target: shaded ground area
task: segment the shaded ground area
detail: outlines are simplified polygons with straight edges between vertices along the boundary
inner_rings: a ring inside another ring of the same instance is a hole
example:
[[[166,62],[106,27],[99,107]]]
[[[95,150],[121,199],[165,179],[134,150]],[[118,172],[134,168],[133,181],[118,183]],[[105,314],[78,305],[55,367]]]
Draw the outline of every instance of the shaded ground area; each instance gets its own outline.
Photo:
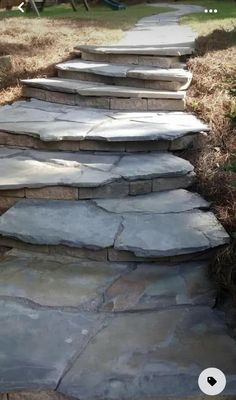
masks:
[[[144,5],[129,6],[126,10],[117,12],[113,11],[106,7],[100,6],[91,9],[89,13],[82,8],[76,13],[72,12],[70,6],[51,7],[45,10],[45,16],[51,18],[43,18],[39,19],[30,17],[5,17],[19,12],[17,11],[0,13],[0,54],[8,54],[12,55],[13,68],[11,72],[7,71],[0,75],[0,104],[14,101],[20,97],[20,87],[19,80],[23,78],[50,76],[54,75],[54,64],[66,59],[71,58],[70,53],[75,45],[80,44],[100,44],[116,42],[122,37],[123,31],[128,29],[133,26],[138,19],[167,10],[167,8],[148,7]],[[52,18],[55,13],[56,18]]]

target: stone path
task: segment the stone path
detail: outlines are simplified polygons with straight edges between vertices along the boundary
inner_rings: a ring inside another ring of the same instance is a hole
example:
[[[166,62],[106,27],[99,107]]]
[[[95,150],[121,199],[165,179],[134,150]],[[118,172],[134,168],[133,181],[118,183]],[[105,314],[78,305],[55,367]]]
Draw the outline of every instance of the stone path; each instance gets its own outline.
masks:
[[[209,260],[219,247],[229,243],[229,236],[210,210],[210,204],[199,195],[190,190],[195,178],[194,169],[190,162],[182,158],[180,152],[197,141],[201,132],[208,132],[208,127],[194,116],[184,111],[185,96],[192,77],[186,66],[187,57],[193,53],[195,34],[187,27],[178,25],[178,17],[189,12],[200,11],[200,7],[174,4],[176,10],[142,19],[133,30],[126,34],[118,46],[76,46],[75,59],[57,66],[57,78],[24,80],[23,94],[30,99],[0,108],[0,245],[7,250],[0,263],[0,400],[141,400],[203,400],[197,384],[199,373],[205,368],[214,366],[223,370],[228,380],[224,395],[236,396],[236,346],[227,329],[224,314],[215,309],[217,290],[209,274]]]

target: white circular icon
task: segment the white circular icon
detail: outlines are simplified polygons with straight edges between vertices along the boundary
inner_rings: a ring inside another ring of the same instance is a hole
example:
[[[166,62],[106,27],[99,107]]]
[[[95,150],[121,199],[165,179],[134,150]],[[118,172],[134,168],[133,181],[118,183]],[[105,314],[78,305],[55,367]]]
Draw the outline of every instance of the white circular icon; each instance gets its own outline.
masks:
[[[210,396],[214,396],[219,394],[222,393],[225,388],[226,384],[226,378],[223,372],[220,370],[216,368],[208,368],[204,370],[203,370],[200,375],[198,380],[198,384],[201,391],[205,394]]]

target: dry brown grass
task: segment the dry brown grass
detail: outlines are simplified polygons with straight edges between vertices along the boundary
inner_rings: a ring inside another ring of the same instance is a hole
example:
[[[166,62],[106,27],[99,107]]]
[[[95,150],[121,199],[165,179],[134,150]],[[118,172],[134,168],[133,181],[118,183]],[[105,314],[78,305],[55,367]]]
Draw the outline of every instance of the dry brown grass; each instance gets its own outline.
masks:
[[[0,31],[0,50],[2,54],[8,54],[12,55],[13,68],[11,72],[1,77],[0,84],[0,104],[8,103],[16,100],[20,95],[20,79],[25,78],[50,76],[54,75],[55,71],[54,64],[69,58],[74,46],[79,43],[82,44],[96,44],[107,43],[118,40],[122,34],[122,30],[118,28],[112,29],[103,22],[98,21],[68,20],[57,20],[41,19],[41,20],[25,18],[10,18],[1,20]]]
[[[193,81],[188,94],[188,108],[209,124],[211,130],[207,138],[202,138],[197,147],[188,152],[186,156],[193,163],[197,176],[196,190],[212,202],[212,209],[229,233],[236,232],[236,188],[232,188],[231,181],[236,179],[235,174],[225,171],[225,165],[236,156],[236,131],[229,116],[236,116],[236,97],[231,96],[229,91],[236,86],[236,49],[233,45],[236,31],[215,30],[207,36],[200,37],[197,42],[196,57],[190,59],[188,65],[193,74]],[[218,253],[212,264],[213,274],[219,286],[232,294],[236,305],[236,247],[235,242]]]
[[[236,98],[230,95],[229,90],[236,86],[236,48],[231,45],[232,32],[230,33],[222,31],[216,31],[205,37],[199,37],[197,45],[197,56],[191,59],[188,64],[190,69],[193,73],[193,82],[188,94],[188,108],[194,112],[210,125],[211,131],[206,140],[205,138],[201,146],[190,153],[190,157],[195,166],[198,177],[197,189],[213,202],[213,208],[218,217],[227,229],[230,231],[236,230],[236,190],[229,184],[233,177],[230,173],[225,171],[225,167],[236,151],[236,132],[233,128],[231,119],[228,116],[236,113]]]

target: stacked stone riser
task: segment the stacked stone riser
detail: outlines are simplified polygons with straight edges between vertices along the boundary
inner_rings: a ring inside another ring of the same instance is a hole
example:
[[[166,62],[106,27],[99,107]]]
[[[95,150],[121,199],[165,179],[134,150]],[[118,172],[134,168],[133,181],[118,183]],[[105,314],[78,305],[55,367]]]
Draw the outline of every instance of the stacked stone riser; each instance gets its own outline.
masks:
[[[33,87],[23,87],[22,96],[28,98],[33,98],[49,102],[77,106],[86,107],[101,108],[109,110],[141,111],[183,111],[185,108],[185,103],[184,99],[158,98],[141,98],[133,97],[127,98],[127,97],[93,96],[82,96],[78,94],[47,90],[48,89],[41,89]]]
[[[80,200],[100,198],[116,198],[128,196],[144,195],[149,193],[182,188],[187,188],[193,184],[195,179],[195,173],[190,173],[183,177],[161,178],[142,180],[138,180],[130,182],[122,180],[95,188],[87,187],[82,187],[78,188],[74,187],[58,186],[50,186],[39,188],[27,188],[15,190],[0,190],[0,212],[4,212],[20,200],[25,199],[37,199],[60,200]]]
[[[9,238],[3,237],[0,234],[0,246],[7,249],[16,249],[54,256],[59,255],[73,257],[82,260],[87,260],[105,262],[121,262],[152,263],[155,265],[164,264],[174,266],[175,264],[199,261],[210,261],[215,254],[215,250],[208,250],[189,254],[177,255],[170,257],[137,257],[132,252],[124,251],[118,251],[113,248],[109,248],[101,250],[87,249],[85,248],[81,249],[64,245],[36,245]]]
[[[106,76],[83,72],[70,71],[62,70],[58,70],[57,76],[65,79],[80,80],[93,82],[104,83],[110,85],[137,87],[147,89],[151,89],[173,91],[186,90],[189,86],[190,82],[183,84],[182,82],[174,81],[165,81],[149,80],[130,78],[123,78]]]
[[[181,138],[170,141],[166,141],[162,140],[156,141],[113,142],[104,141],[88,140],[77,141],[68,140],[44,142],[28,134],[28,136],[23,134],[18,135],[13,133],[5,132],[0,132],[0,146],[5,146],[14,148],[16,147],[27,148],[50,151],[88,151],[115,152],[123,152],[127,153],[140,152],[167,151],[181,151],[185,149],[196,141],[197,141],[199,135],[195,133],[187,135]]]
[[[174,68],[179,67],[180,64],[185,61],[185,57],[168,57],[141,55],[124,55],[126,54],[121,55],[119,54],[115,55],[111,55],[87,53],[83,51],[78,51],[77,54],[75,50],[75,54],[81,55],[82,60],[89,61],[108,62],[110,63],[121,64],[142,65],[151,66],[159,68]]]

